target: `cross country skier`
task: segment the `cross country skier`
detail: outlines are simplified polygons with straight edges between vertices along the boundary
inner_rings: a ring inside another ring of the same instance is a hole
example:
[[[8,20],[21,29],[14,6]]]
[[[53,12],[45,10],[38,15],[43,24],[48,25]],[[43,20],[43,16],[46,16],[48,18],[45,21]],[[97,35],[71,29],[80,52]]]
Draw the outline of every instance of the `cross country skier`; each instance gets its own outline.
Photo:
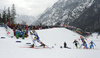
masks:
[[[68,43],[64,42],[64,48],[67,48],[67,44]]]
[[[45,47],[45,44],[40,41],[39,38],[39,37],[36,31],[32,31],[31,33],[30,31],[31,35],[32,35],[36,36],[33,38],[33,46],[32,44],[31,48],[34,47],[35,41],[39,42],[41,45],[41,46]]]
[[[94,49],[94,44],[96,46],[94,42],[92,41],[88,44],[90,44],[90,49]]]
[[[83,41],[83,44],[81,44],[80,49],[83,45],[84,47],[84,49],[88,49],[86,41]]]
[[[77,49],[79,47],[77,45],[80,43],[76,40],[74,40],[73,44],[74,42]]]
[[[82,37],[81,35],[79,40],[81,40],[83,42],[88,39]]]
[[[72,48],[68,47],[66,42],[64,42],[64,48],[66,48],[70,49]],[[62,47],[63,46],[59,47],[62,48]]]

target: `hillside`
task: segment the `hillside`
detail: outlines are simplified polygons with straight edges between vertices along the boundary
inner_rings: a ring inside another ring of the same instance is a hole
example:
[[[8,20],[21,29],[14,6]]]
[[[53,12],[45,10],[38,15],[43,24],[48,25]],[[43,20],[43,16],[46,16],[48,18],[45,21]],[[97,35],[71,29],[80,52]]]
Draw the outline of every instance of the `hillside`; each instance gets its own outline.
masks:
[[[18,15],[20,14],[16,15],[15,23],[24,24],[31,25],[35,20],[36,22],[36,18],[34,16],[22,15]]]
[[[58,23],[63,23],[68,24],[73,21],[77,18],[88,8],[93,4],[94,0],[59,0],[51,7],[46,9],[41,15],[38,19],[37,22],[41,23],[45,25],[56,25]]]
[[[90,7],[85,11],[84,12],[81,16],[78,17],[80,18],[78,18],[69,24],[75,26],[87,31],[94,32],[100,32],[100,0],[94,0],[96,1],[92,4],[94,5],[90,5],[92,6]]]

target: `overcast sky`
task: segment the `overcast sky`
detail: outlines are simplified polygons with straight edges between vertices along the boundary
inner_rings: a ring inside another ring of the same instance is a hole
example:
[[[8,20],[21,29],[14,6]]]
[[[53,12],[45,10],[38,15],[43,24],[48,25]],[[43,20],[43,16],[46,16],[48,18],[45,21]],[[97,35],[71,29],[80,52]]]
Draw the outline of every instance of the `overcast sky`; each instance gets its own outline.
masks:
[[[43,12],[43,10],[44,12],[47,7],[50,7],[57,1],[59,0],[0,0],[0,9],[4,9],[4,5],[5,6],[7,10],[8,7],[12,7],[12,4],[15,4],[15,6],[17,14],[29,15],[36,16]]]

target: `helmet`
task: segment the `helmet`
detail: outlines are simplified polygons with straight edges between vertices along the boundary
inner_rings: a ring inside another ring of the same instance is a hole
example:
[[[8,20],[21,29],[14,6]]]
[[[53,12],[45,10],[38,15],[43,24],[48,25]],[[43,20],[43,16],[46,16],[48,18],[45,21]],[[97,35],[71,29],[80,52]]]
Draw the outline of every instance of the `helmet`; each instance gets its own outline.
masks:
[[[91,42],[93,42],[92,40]]]
[[[76,41],[75,39],[74,41]]]
[[[80,36],[80,38],[85,38],[82,36]]]

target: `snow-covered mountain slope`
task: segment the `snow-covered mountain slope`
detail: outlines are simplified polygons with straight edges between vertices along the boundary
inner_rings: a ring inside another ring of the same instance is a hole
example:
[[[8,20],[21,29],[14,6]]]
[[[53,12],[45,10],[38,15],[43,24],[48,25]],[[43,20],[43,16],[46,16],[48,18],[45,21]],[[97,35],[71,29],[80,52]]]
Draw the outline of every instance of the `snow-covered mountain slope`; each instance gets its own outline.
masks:
[[[70,25],[81,28],[82,30],[92,32],[100,32],[100,0],[95,0],[95,2],[85,11],[84,12],[84,13],[75,20],[68,25]]]
[[[25,24],[30,25],[37,19],[33,16],[23,15],[17,15],[15,21],[17,23],[22,24],[27,23]]]
[[[29,37],[24,39],[24,40],[20,38],[18,39],[14,38],[16,37],[12,38],[8,37],[4,39],[0,39],[0,58],[90,58],[88,57],[93,58],[98,58],[100,57],[99,53],[100,55],[100,44],[99,46],[100,42],[100,38],[99,36],[97,40],[96,37],[97,35],[95,34],[94,33],[92,38],[91,36],[87,38],[89,43],[92,39],[94,41],[96,45],[95,49],[90,49],[92,50],[86,49],[75,49],[74,47],[73,40],[78,38],[81,36],[69,30],[64,28],[52,28],[52,29],[36,30],[36,31],[40,37],[40,40],[46,44],[47,45],[51,47],[52,46],[54,46],[54,48],[50,49],[41,49],[25,48],[19,48],[22,46],[27,46],[29,45],[25,43],[32,43],[32,40],[30,34]],[[68,44],[66,45],[72,48],[70,49],[62,48],[61,50],[60,46],[63,46],[64,41],[65,42]],[[2,29],[0,26],[0,32],[4,32],[5,30],[6,29]],[[21,43],[16,43],[16,41],[21,41]],[[36,44],[37,45],[38,45],[37,41]],[[0,34],[1,36],[3,35],[1,34]]]
[[[82,14],[84,10],[88,8],[93,4],[94,0],[57,0],[59,1],[55,3],[51,8],[47,8],[44,12],[40,17],[38,20],[38,22],[39,22],[46,25],[54,25],[60,22],[61,23],[67,22],[65,23],[68,24],[73,21],[77,18]]]

